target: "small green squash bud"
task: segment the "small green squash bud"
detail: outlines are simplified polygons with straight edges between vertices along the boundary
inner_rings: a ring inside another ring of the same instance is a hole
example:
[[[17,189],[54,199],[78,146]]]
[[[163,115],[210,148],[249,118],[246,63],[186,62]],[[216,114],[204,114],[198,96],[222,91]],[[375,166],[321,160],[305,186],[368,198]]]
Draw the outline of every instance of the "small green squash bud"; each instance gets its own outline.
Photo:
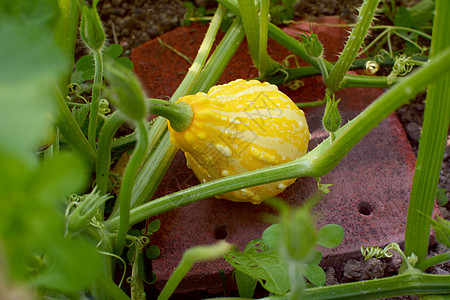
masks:
[[[136,76],[122,65],[111,60],[108,60],[105,65],[105,77],[111,86],[105,91],[111,103],[128,119],[136,121],[144,119],[147,115],[147,107],[145,99],[146,97],[139,81]]]
[[[327,93],[326,95],[327,101],[324,115],[322,120],[323,126],[328,132],[332,133],[336,132],[339,128],[341,123],[341,116],[337,107],[340,100],[335,101],[335,97],[333,93],[333,98],[331,98]]]
[[[67,229],[71,232],[77,232],[79,231],[89,224],[97,212],[101,205],[105,203],[111,196],[106,195],[102,195],[95,189],[91,193],[84,196],[82,201],[78,203],[78,204],[71,214],[68,217]]]
[[[86,5],[83,0],[82,0],[81,15],[80,34],[82,39],[89,49],[95,51],[99,51],[103,48],[105,41],[105,32],[102,25],[100,18],[97,11],[96,5],[98,1],[94,1],[93,5],[91,8]]]
[[[318,38],[317,34],[313,34],[311,30],[310,35],[302,34],[301,36],[303,41],[302,45],[305,47],[306,53],[315,58],[318,58],[322,56],[323,51],[323,47]]]

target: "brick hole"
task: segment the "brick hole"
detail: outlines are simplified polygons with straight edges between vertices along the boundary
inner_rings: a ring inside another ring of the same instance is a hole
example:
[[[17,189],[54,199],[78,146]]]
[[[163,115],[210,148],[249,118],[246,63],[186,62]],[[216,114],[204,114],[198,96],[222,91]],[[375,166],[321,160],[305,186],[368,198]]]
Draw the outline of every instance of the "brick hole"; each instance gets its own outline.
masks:
[[[215,227],[213,234],[215,239],[220,240],[222,240],[226,238],[228,233],[227,234],[227,229],[225,225],[219,225]]]
[[[374,208],[373,207],[369,202],[362,201],[357,204],[357,206],[358,212],[364,215],[368,216],[372,214]]]

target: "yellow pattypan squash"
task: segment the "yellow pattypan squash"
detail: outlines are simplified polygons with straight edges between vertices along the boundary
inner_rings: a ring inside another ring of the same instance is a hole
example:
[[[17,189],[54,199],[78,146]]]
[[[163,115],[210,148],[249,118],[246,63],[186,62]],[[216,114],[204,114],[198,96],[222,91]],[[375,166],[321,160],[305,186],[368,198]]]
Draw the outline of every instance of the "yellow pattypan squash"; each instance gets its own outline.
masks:
[[[255,80],[246,81],[240,78],[227,84],[212,87],[207,94],[203,93],[181,97],[177,102],[185,102],[191,106],[193,113],[193,121],[186,130],[180,132],[176,131],[169,125],[170,136],[171,142],[185,152],[187,163],[201,182],[206,182],[223,177],[285,163],[296,159],[304,155],[307,151],[310,136],[307,123],[303,111],[298,108],[288,96],[278,90],[277,86]],[[221,195],[217,197],[233,201],[259,203],[284,191],[295,179],[281,181],[243,189]]]

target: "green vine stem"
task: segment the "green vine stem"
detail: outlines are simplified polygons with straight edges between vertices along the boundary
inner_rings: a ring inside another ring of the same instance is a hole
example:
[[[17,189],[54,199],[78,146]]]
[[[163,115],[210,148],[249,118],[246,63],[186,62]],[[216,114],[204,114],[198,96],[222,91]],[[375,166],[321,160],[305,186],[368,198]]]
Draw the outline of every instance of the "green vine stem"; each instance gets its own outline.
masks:
[[[170,165],[170,164],[176,153],[177,149],[170,141],[169,137],[170,135],[168,131],[165,131],[159,141],[156,147],[149,158],[142,167],[141,170],[136,179],[131,198],[131,208],[134,208],[151,199]],[[153,180],[149,180],[150,177]]]
[[[101,294],[106,295],[109,299],[122,300],[130,300],[130,299],[126,293],[116,285],[114,281],[110,278],[106,276],[98,276],[96,279],[96,283],[99,290],[103,290]],[[108,299],[106,298],[95,298],[98,299]]]
[[[243,40],[245,36],[241,18],[236,18],[219,44],[205,65],[201,73],[195,82],[190,92],[192,94],[199,92],[207,92],[210,87],[217,83],[219,79],[232,57]]]
[[[396,77],[391,85],[385,76],[372,76],[362,75],[346,74],[341,84],[341,88],[359,87],[382,88],[387,88],[398,81]],[[277,74],[268,80],[271,83],[279,86],[285,83],[296,79],[313,76],[321,74],[321,71],[312,66],[304,66],[306,67],[284,69],[288,74]],[[368,61],[374,59],[366,58],[361,59],[356,59],[349,70],[363,69]],[[377,63],[381,66],[388,67],[392,67],[396,61],[393,58],[386,57],[383,62]],[[427,57],[413,57],[414,60],[420,60],[422,62],[427,62]]]
[[[384,278],[336,285],[325,286],[317,288],[306,289],[304,293],[305,299],[377,299],[398,296],[414,294],[422,295],[427,294],[444,294],[449,292],[448,288],[450,284],[450,276],[444,275],[432,275],[424,274],[407,274]],[[273,299],[280,299],[278,298],[270,298]]]
[[[259,76],[265,79],[267,68],[268,57],[267,48],[268,22],[269,16],[269,0],[262,0],[260,3],[259,26],[260,24],[259,33],[260,34],[259,41],[259,63],[258,61],[259,69]]]
[[[377,99],[355,118],[337,131],[335,141],[331,144],[329,138],[303,157],[291,162],[271,167],[227,177],[205,183],[156,199],[132,210],[129,223],[133,224],[174,208],[216,195],[248,187],[291,178],[304,177],[319,177],[323,176],[333,169],[348,152],[355,145],[372,129],[377,126],[380,122],[399,107],[405,104],[437,78],[450,70],[450,47],[431,62],[404,78],[396,85]],[[105,224],[110,231],[118,227],[118,218],[110,218]]]
[[[359,12],[358,21],[356,25],[353,29],[342,53],[330,73],[327,81],[325,82],[330,90],[334,92],[340,89],[340,85],[345,75],[350,68],[357,55],[366,35],[375,13],[379,0],[365,0],[362,5]]]
[[[67,86],[70,82],[72,74],[76,40],[77,36],[78,24],[80,16],[80,12],[78,2],[77,0],[58,0],[60,11],[60,15],[58,18],[57,24],[55,24],[55,38],[57,42],[67,59],[66,62],[65,73],[60,77],[60,81],[57,84],[65,99],[67,95]]]
[[[102,55],[101,50],[95,50],[93,54],[94,56],[95,69],[93,85],[92,90],[92,96],[91,100],[89,120],[88,133],[88,140],[92,148],[96,150],[96,140],[98,117],[98,112],[101,93],[103,74],[103,59]]]
[[[265,73],[273,73],[280,68],[280,64],[275,61],[268,55],[267,50],[268,19],[269,14],[268,9],[268,0],[261,1],[260,6],[264,11],[259,11],[255,2],[246,0],[238,0],[239,10],[242,20],[248,45],[253,63],[258,68],[260,77],[265,77]]]
[[[450,283],[450,276],[446,275],[436,275],[422,273],[420,274],[404,274],[378,279],[332,285],[324,286],[313,288],[305,289],[303,293],[303,299],[325,300],[326,299],[352,299],[357,300],[362,299],[366,300],[373,299],[381,299],[414,294],[418,295],[437,294],[447,294]],[[262,300],[287,300],[290,296],[290,292],[286,295],[280,296],[271,296],[259,299]],[[215,299],[228,300],[236,300],[245,298],[227,297],[215,298]]]
[[[450,76],[447,72],[445,76],[438,79],[430,86],[427,93],[423,124],[414,177],[410,198],[405,236],[405,253],[408,255],[415,254],[419,257],[419,262],[426,258],[428,250],[428,245],[430,229],[430,222],[427,216],[431,218],[436,195],[437,188],[450,120]],[[450,45],[450,36],[448,33],[448,17],[450,14],[450,2],[446,0],[437,0],[430,57],[430,62],[437,61],[440,53],[444,51],[447,53]]]
[[[302,299],[306,286],[304,275],[304,263],[300,261],[294,260],[292,259],[288,264],[288,271],[291,289],[288,298],[290,300]]]
[[[172,96],[170,101],[176,101],[180,97],[188,94],[191,90],[192,86],[198,77],[206,61],[211,50],[221,23],[227,11],[223,5],[219,4],[214,16],[211,21],[207,31],[198,51],[197,55],[194,61],[185,77],[180,85]]]
[[[174,130],[179,131],[183,131],[189,128],[192,122],[193,118],[193,112],[191,106],[185,102],[171,102],[159,99],[147,99],[148,102],[150,102],[150,108],[149,112],[153,114],[161,116],[169,120],[171,126]]]
[[[135,121],[136,129],[138,136],[135,150],[131,156],[123,176],[118,199],[120,207],[119,216],[120,214],[120,223],[118,229],[114,250],[117,255],[121,254],[123,249],[126,235],[129,229],[130,211],[130,202],[132,190],[136,176],[146,153],[148,142],[147,128],[145,120]]]
[[[171,160],[176,153],[176,149],[173,149],[162,144],[165,139],[164,136],[169,134],[166,126],[167,120],[161,117],[156,119],[155,123],[151,127],[148,133],[149,141],[146,153],[146,157],[135,180],[132,192],[130,207],[132,208],[143,203],[151,198],[164,174],[170,164]],[[119,210],[117,201],[110,217],[118,216]],[[165,172],[162,174],[159,172]]]
[[[212,260],[219,258],[223,255],[230,250],[232,245],[223,240],[211,245],[196,246],[185,251],[179,264],[170,277],[165,286],[158,297],[158,300],[168,300],[178,285],[184,277],[189,271],[196,262]]]
[[[96,183],[99,193],[103,195],[108,192],[109,172],[111,161],[111,156],[110,156],[112,145],[112,141],[115,134],[121,125],[123,124],[124,120],[121,116],[119,111],[116,111],[108,117],[105,122],[101,129],[98,142],[98,146],[97,157],[98,158],[96,172]]]
[[[259,59],[260,51],[259,53],[260,39],[260,29],[259,24],[258,11],[256,5],[254,1],[241,0],[237,0],[241,14],[242,21],[251,56],[253,60],[254,65],[259,68],[260,58]]]

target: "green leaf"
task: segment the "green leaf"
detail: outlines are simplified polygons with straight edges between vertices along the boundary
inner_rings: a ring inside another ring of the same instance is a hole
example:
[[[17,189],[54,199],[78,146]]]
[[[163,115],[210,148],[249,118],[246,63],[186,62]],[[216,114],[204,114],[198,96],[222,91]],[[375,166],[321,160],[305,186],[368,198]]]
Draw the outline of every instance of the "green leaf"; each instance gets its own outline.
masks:
[[[324,226],[319,230],[318,235],[318,239],[317,244],[321,245],[327,248],[334,248],[338,246],[342,241],[344,238],[345,232],[343,228],[339,225],[335,224],[329,224]]]
[[[313,284],[316,286],[322,286],[325,284],[326,276],[324,271],[320,266],[313,264],[306,264],[304,267],[304,274],[307,279]]]
[[[442,188],[437,190],[437,200],[439,205],[442,206],[446,205],[447,204],[449,200],[447,196],[447,190],[444,188]]]
[[[89,80],[93,80],[95,72],[95,64],[94,59],[92,55],[83,55],[76,63],[76,71],[81,73],[81,77],[84,81]],[[123,49],[121,45],[117,44],[113,44],[108,47],[104,50],[104,55],[109,57],[113,59],[118,63],[126,68],[130,72],[133,70],[134,66],[132,62],[129,58],[125,57],[119,57],[122,53]]]
[[[81,76],[83,80],[93,80],[95,72],[95,64],[94,59],[92,55],[86,55],[84,56],[83,56],[79,59],[78,60],[76,64],[76,70],[80,72],[81,72]]]
[[[236,248],[225,255],[225,259],[236,269],[248,275],[257,279],[265,289],[272,293],[279,295],[285,294],[289,289],[289,281],[287,269],[287,262],[280,256],[279,252],[266,246],[260,238],[249,242],[243,252]]]
[[[147,230],[147,234],[152,234],[160,229],[161,223],[160,219],[155,219],[149,224]]]
[[[417,27],[414,22],[412,18],[411,13],[404,7],[399,7],[398,6],[397,11],[394,21],[394,25],[397,26],[411,28],[415,28]]]
[[[276,249],[278,249],[280,241],[280,237],[281,225],[279,224],[274,224],[266,228],[262,234],[262,239],[264,242],[264,244],[271,248]]]
[[[105,49],[104,54],[107,55],[111,56],[113,58],[117,58],[121,55],[123,51],[123,47],[119,44],[112,44]]]
[[[314,256],[312,257],[310,262],[309,263],[309,264],[318,265],[320,262],[322,258],[322,252],[320,251],[315,251]]]
[[[134,66],[133,62],[128,58],[126,57],[120,57],[116,59],[116,62],[120,64],[125,67],[125,69],[129,71],[130,73],[133,70]]]
[[[160,256],[161,251],[159,247],[156,245],[150,245],[146,250],[146,256],[150,259],[154,259]]]
[[[240,298],[253,298],[253,295],[256,287],[257,281],[255,278],[244,273],[237,269],[234,270],[235,274],[235,277],[239,293]]]

